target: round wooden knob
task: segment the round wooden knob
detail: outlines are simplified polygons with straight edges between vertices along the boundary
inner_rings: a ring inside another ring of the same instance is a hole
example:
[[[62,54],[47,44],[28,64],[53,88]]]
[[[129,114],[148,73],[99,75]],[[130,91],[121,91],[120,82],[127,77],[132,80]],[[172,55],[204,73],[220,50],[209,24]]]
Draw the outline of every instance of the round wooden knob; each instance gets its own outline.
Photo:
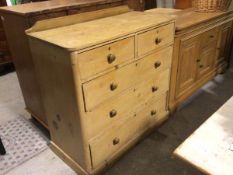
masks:
[[[153,116],[157,114],[157,111],[156,110],[152,110],[151,112],[151,116]]]
[[[107,60],[109,64],[113,63],[116,59],[116,56],[114,54],[110,54],[107,56]]]
[[[118,85],[116,83],[112,83],[110,86],[110,90],[113,91],[117,89]]]
[[[120,143],[120,139],[119,138],[115,138],[113,141],[113,145],[116,145]]]
[[[153,86],[152,88],[152,92],[154,92],[158,91],[159,88],[157,86]]]
[[[157,45],[161,43],[162,41],[162,39],[158,38],[155,39],[155,44]]]
[[[110,110],[109,116],[112,118],[116,116],[117,115],[117,111],[116,110],[112,110],[111,112]]]
[[[159,61],[155,63],[154,66],[156,69],[160,67],[161,65],[161,61],[160,63]]]

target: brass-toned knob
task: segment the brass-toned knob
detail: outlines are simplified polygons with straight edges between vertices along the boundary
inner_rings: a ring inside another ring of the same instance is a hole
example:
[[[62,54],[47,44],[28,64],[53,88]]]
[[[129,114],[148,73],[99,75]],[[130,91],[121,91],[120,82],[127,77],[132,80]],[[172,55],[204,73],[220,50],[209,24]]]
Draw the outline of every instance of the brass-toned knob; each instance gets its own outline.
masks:
[[[152,110],[151,112],[151,116],[153,116],[157,114],[157,111],[156,110]]]
[[[213,38],[214,38],[214,35],[211,35],[208,37]]]
[[[160,63],[159,61],[155,63],[154,66],[156,69],[161,66],[161,61]]]
[[[118,138],[114,138],[113,141],[113,145],[116,145],[120,143],[120,139]]]
[[[114,54],[110,54],[107,56],[107,60],[109,64],[113,63],[116,59],[116,56]]]
[[[196,62],[200,62],[202,60],[198,59],[197,58]]]
[[[161,43],[162,41],[163,40],[157,37],[155,40],[155,44],[157,45]]]
[[[205,66],[201,65],[198,67],[202,68]]]
[[[110,110],[109,116],[112,118],[116,116],[117,115],[117,111],[116,110],[112,110],[111,112]]]
[[[152,92],[154,92],[158,91],[159,88],[157,86],[153,86],[152,88]]]
[[[110,86],[110,90],[113,91],[116,89],[117,89],[118,85],[116,83],[112,83]]]

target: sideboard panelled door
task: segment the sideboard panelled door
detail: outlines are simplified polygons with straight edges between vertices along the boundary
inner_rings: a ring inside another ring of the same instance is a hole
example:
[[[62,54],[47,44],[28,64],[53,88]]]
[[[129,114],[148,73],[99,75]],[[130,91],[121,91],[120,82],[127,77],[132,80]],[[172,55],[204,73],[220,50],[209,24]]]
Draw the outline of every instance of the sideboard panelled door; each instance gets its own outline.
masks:
[[[197,66],[194,66],[198,60],[198,56],[200,45],[199,37],[195,37],[187,40],[184,40],[181,42],[180,53],[181,56],[178,63],[178,71],[177,69],[178,74],[177,85],[176,96],[178,96],[182,95],[184,90],[188,87],[192,86],[195,82],[196,80]]]

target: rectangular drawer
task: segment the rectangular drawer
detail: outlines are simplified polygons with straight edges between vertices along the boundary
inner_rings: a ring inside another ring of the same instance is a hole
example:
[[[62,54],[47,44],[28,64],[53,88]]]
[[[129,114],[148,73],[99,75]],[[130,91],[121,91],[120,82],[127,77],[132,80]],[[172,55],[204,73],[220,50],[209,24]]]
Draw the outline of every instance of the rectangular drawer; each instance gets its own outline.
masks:
[[[141,83],[135,87],[133,87],[121,94],[109,100],[95,108],[93,111],[87,113],[86,119],[89,127],[88,130],[88,137],[91,138],[100,133],[103,129],[108,127],[113,124],[120,119],[125,118],[129,116],[134,116],[136,110],[153,98],[156,99],[160,96],[168,91],[169,87],[170,73],[170,69],[166,69],[166,70],[158,74],[153,76],[148,80]],[[126,101],[127,103],[122,104]]]
[[[81,79],[85,79],[90,77],[96,74],[106,70],[129,60],[135,59],[134,58],[134,37],[130,37],[119,41],[114,42],[98,48],[96,48],[92,50],[78,54],[78,63],[80,74]]]
[[[164,49],[159,52],[149,55],[138,61],[137,62],[123,67],[91,81],[83,84],[83,90],[85,102],[86,110],[91,111],[92,109],[106,100],[116,95],[133,86],[137,83],[141,82],[153,76],[161,71],[171,67],[171,63],[172,53],[173,47],[169,47]]]
[[[111,127],[105,130],[104,134],[98,136],[92,140],[90,142],[90,147],[92,158],[93,168],[94,168],[101,164],[101,163],[108,162],[108,161],[112,155],[118,151],[126,144],[132,140],[133,140],[138,136],[139,136],[151,127],[150,120],[151,122],[151,117],[161,116],[161,113],[164,114],[164,111],[160,110],[158,112],[155,116],[151,114],[155,107],[156,104],[151,105],[147,106],[143,106],[143,108],[136,113],[135,117],[120,121]],[[164,97],[166,96],[162,97],[160,98],[166,98]]]
[[[215,28],[210,30],[202,34],[201,39],[201,47],[203,48],[207,47],[212,44],[215,43],[217,44],[217,41],[219,32],[219,28],[217,27]]]
[[[158,48],[166,45],[173,42],[174,40],[174,24],[169,24],[165,26],[164,26],[148,31],[145,32],[138,35],[138,55],[141,56]]]

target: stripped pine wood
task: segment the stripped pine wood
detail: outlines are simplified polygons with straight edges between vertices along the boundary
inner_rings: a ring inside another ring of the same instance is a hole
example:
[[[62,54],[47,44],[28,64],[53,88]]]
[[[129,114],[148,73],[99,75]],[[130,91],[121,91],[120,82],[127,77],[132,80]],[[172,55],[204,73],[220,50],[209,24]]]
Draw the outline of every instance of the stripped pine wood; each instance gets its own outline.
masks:
[[[207,174],[216,175],[228,175],[233,174],[233,166],[232,168],[233,161],[232,156],[233,158],[233,152],[232,148],[233,144],[233,98],[228,101],[215,113],[204,123],[187,139],[175,150],[174,154],[178,157],[194,166],[200,170]]]

